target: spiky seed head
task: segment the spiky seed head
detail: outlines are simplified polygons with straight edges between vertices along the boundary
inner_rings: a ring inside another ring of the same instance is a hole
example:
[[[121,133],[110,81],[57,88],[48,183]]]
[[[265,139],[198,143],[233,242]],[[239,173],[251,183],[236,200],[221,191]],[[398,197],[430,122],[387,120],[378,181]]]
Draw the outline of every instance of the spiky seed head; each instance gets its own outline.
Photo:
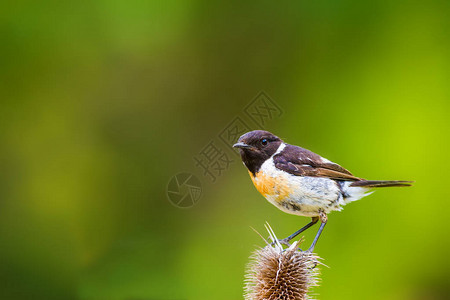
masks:
[[[303,252],[299,249],[299,242],[296,242],[286,249],[283,249],[276,241],[274,245],[269,244],[265,247],[257,250],[252,254],[250,263],[247,268],[245,290],[245,298],[248,300],[298,300],[310,299],[308,295],[310,288],[318,285],[318,276],[319,272],[316,266],[319,264],[317,256],[311,253]]]

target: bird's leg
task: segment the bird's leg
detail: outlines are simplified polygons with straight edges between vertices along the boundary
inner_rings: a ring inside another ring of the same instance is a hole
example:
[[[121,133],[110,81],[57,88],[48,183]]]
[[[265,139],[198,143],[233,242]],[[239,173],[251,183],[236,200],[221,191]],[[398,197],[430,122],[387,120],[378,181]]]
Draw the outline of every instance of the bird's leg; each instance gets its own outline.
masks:
[[[312,217],[312,221],[297,231],[286,238],[279,240],[280,243],[285,245],[290,246],[290,240],[291,240],[304,231],[312,226],[318,222],[319,218],[317,217]]]
[[[324,211],[320,211],[319,217],[321,222],[320,228],[319,229],[310,247],[310,248],[306,251],[310,253],[313,251],[316,244],[327,222],[327,216]]]

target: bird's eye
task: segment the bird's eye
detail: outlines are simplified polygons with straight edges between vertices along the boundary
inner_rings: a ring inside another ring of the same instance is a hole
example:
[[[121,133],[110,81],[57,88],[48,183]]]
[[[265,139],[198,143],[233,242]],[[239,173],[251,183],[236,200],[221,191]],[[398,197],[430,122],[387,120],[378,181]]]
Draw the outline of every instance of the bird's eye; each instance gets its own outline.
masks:
[[[262,145],[265,146],[266,146],[268,142],[267,139],[262,139],[261,142]]]

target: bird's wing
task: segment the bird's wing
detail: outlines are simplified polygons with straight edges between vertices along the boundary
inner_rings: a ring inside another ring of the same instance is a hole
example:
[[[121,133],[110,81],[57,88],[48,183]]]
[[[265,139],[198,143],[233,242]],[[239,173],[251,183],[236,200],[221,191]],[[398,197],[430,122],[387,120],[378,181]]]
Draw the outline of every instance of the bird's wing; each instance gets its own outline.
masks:
[[[282,152],[273,157],[274,161],[275,167],[294,175],[300,176],[325,177],[338,180],[358,181],[362,178],[355,177],[347,170],[339,165],[321,157],[321,156],[301,147],[290,145],[286,145]]]

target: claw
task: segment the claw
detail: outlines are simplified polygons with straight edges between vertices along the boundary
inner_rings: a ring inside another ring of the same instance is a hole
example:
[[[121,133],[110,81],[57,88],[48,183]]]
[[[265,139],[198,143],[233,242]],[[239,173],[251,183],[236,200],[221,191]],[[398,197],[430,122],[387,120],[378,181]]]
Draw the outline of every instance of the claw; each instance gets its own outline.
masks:
[[[290,243],[290,240],[292,239],[286,238],[282,239],[278,239],[277,242],[282,245],[287,246],[285,247],[290,248],[293,244]],[[274,246],[275,244],[275,242],[273,242],[269,245]],[[304,252],[302,249],[298,248],[299,251]]]
[[[277,242],[282,245],[284,245],[288,247],[289,247],[292,245],[288,242],[291,241],[287,238],[283,239],[277,239]],[[274,241],[269,245],[274,246],[276,242]]]
[[[314,246],[311,246],[310,248],[305,251],[304,252],[308,254],[312,254],[314,249]]]
[[[290,239],[286,238],[278,240],[279,243],[288,247],[289,247],[292,245],[288,242],[290,242]]]

